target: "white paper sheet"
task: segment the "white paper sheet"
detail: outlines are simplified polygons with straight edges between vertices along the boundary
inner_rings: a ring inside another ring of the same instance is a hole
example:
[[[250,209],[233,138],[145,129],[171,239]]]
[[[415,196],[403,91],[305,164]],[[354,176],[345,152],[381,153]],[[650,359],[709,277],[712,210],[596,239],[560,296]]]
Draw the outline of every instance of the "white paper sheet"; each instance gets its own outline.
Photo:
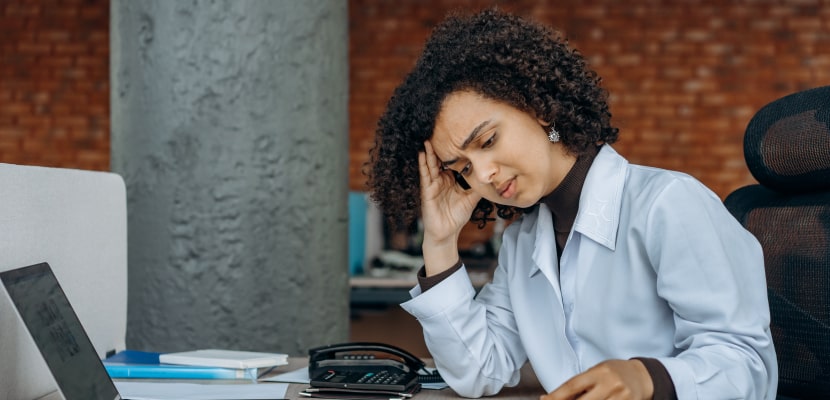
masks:
[[[225,400],[229,399],[240,400],[261,400],[284,399],[288,385],[276,383],[250,384],[208,384],[165,382],[137,382],[115,381],[115,385],[122,398],[130,400]]]

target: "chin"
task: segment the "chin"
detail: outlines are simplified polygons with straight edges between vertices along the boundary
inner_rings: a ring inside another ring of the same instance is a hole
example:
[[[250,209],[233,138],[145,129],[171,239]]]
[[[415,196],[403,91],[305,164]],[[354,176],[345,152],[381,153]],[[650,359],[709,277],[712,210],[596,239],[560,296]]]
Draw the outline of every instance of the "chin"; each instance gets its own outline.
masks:
[[[487,199],[494,203],[503,206],[521,208],[527,208],[539,203],[537,202],[526,204],[527,202],[515,199],[510,199],[498,198],[497,200]]]

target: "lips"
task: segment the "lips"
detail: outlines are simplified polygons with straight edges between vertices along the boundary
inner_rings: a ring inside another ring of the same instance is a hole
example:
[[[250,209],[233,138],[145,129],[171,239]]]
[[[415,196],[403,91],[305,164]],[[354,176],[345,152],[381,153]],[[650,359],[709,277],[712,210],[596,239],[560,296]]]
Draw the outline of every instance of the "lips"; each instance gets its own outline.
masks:
[[[515,178],[511,178],[511,179],[505,182],[497,187],[497,191],[500,196],[504,198],[508,198],[512,196],[515,192]]]

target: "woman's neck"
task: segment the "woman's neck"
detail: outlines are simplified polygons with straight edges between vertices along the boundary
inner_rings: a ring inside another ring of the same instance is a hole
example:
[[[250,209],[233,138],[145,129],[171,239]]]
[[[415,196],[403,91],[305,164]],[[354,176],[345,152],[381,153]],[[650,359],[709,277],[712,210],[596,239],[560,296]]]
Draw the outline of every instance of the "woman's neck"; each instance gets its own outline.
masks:
[[[588,152],[578,157],[575,163],[563,180],[553,191],[542,199],[542,202],[547,205],[553,215],[553,222],[557,245],[558,252],[560,255],[568,235],[573,225],[578,209],[581,192],[589,169],[599,151],[600,146],[590,148]]]

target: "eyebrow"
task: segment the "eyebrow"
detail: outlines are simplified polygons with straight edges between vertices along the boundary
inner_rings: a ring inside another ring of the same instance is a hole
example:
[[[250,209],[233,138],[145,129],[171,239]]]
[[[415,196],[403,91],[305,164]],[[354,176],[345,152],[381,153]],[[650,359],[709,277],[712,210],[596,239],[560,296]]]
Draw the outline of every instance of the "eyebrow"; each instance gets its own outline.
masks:
[[[461,150],[465,150],[469,145],[475,138],[486,126],[490,124],[492,120],[488,119],[489,120],[484,121],[475,127],[464,141],[460,147]],[[450,160],[442,161],[441,164],[445,168],[457,162],[458,158]]]

